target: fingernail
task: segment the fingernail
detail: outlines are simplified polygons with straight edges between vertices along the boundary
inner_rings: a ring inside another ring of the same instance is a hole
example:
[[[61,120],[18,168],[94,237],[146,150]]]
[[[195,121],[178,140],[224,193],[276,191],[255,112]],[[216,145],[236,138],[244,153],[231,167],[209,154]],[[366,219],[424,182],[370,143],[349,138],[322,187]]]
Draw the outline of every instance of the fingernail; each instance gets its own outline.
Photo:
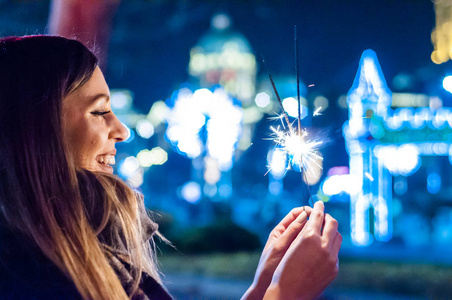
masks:
[[[324,205],[323,201],[320,200],[318,201],[314,204],[314,207],[320,206],[324,206]]]
[[[300,223],[304,223],[306,221],[307,217],[307,214],[304,210],[296,219],[296,221]]]

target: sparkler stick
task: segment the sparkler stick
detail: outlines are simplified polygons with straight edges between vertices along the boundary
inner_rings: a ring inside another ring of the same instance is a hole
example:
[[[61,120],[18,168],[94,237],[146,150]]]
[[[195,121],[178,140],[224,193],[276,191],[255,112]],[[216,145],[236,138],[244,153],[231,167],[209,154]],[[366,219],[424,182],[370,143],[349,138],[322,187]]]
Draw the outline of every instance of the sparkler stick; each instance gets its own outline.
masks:
[[[299,77],[298,62],[298,53],[297,34],[297,28],[295,24],[294,27],[294,41],[295,61],[295,68],[297,87],[297,91],[298,111],[298,134],[301,135],[301,110],[300,91]]]
[[[297,28],[295,24],[294,27],[294,37],[295,65],[295,69],[297,86],[297,90],[298,112],[298,134],[301,139],[301,104],[300,93],[299,74],[298,61],[299,63],[298,57],[298,53],[297,32]],[[300,167],[302,168],[301,173],[302,178],[304,177],[309,194],[308,204],[311,204],[312,200],[312,196],[306,174],[306,170],[303,163],[303,158],[301,153],[300,160]]]
[[[291,128],[291,124],[289,121],[288,115],[284,108],[280,97],[278,92],[277,91],[274,81],[267,65],[263,56],[262,54],[262,60],[264,65],[267,70],[269,77],[270,80],[274,91],[278,101],[282,110],[282,113],[289,128],[289,129]]]
[[[295,44],[295,66],[297,81],[298,114],[298,126],[295,130],[292,125],[284,108],[272,76],[263,56],[262,57],[263,64],[267,70],[270,81],[277,99],[282,111],[280,119],[284,128],[283,131],[278,128],[270,127],[274,134],[274,140],[290,158],[289,163],[289,167],[295,163],[295,162],[299,164],[302,178],[306,183],[309,195],[308,205],[312,205],[312,195],[309,186],[306,173],[308,170],[312,172],[311,163],[320,166],[314,159],[322,159],[317,153],[317,149],[322,142],[321,141],[309,140],[307,137],[308,134],[306,130],[301,130],[301,102],[299,82],[298,61],[298,48],[296,40],[296,26],[295,29],[295,38],[294,36]],[[283,119],[285,120],[288,128],[285,130]]]

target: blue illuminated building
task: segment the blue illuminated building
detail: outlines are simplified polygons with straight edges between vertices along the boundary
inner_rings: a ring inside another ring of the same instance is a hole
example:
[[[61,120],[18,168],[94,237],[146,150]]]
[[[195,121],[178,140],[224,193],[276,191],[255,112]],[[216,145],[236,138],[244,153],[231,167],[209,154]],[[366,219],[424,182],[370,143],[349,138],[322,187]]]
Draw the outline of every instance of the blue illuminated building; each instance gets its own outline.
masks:
[[[392,100],[392,93],[388,88],[376,55],[372,50],[365,50],[362,56],[357,74],[348,95],[349,120],[343,125],[343,132],[349,157],[349,174],[332,176],[326,179],[323,185],[324,194],[340,193],[333,188],[342,182],[348,182],[341,189],[350,195],[350,227],[352,243],[358,246],[369,246],[374,240],[387,242],[393,237],[393,208],[401,205],[393,203],[393,190],[398,197],[407,194],[407,177],[418,171],[422,165],[422,159],[434,156],[445,156],[450,158],[452,153],[452,109],[439,106],[440,99],[430,98],[430,107],[405,107],[391,108]],[[442,171],[430,163],[426,168],[426,186],[429,194],[424,195],[425,206],[433,200],[428,196],[438,193],[442,187]],[[442,212],[441,208],[435,211],[440,215],[434,217],[430,225],[432,233],[426,234],[434,236],[443,231],[450,228],[450,209]],[[421,189],[420,185],[410,187],[412,194]],[[418,238],[422,241],[422,236],[429,229],[425,228],[419,232]],[[422,224],[428,223],[421,220]]]

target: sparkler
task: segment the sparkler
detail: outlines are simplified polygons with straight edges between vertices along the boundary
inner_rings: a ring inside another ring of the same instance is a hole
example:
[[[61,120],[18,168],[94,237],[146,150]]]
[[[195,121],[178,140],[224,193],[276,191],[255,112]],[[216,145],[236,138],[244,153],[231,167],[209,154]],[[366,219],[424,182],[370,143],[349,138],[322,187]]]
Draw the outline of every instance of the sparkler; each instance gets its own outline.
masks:
[[[284,108],[280,97],[270,71],[267,72],[277,99],[282,111],[280,115],[274,118],[281,121],[282,125],[282,130],[279,126],[275,128],[274,126],[269,127],[272,131],[273,140],[276,144],[276,146],[282,149],[286,153],[289,158],[288,168],[298,165],[300,168],[302,178],[306,183],[309,194],[308,202],[312,207],[312,196],[306,174],[307,171],[313,173],[312,168],[315,165],[322,168],[316,161],[324,159],[318,154],[318,148],[322,145],[322,141],[309,138],[309,134],[306,128],[301,128],[301,106],[299,82],[298,59],[298,52],[296,26],[295,25],[294,30],[295,70],[297,81],[297,92],[298,110],[297,127],[294,127],[292,123],[289,120],[288,115]],[[312,116],[320,115],[319,110],[321,109],[317,109]],[[264,66],[269,70],[263,57],[262,59]]]

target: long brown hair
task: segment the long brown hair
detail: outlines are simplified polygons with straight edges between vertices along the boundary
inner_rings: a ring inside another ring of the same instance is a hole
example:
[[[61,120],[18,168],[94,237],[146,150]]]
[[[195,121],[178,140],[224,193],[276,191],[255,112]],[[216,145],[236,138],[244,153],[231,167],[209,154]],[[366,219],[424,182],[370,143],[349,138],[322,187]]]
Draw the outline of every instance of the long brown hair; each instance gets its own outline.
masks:
[[[128,296],[105,256],[97,235],[105,226],[113,214],[119,217],[132,263],[136,268],[134,279],[136,289],[142,269],[146,270],[159,282],[159,277],[152,259],[144,255],[150,247],[141,240],[141,229],[136,196],[130,188],[114,176],[98,174],[83,183],[98,181],[98,191],[101,195],[102,219],[95,229],[87,213],[86,200],[82,198],[79,184],[80,174],[86,177],[89,172],[77,171],[65,146],[62,132],[61,107],[63,98],[84,84],[91,76],[97,64],[97,59],[86,47],[76,41],[59,37],[34,36],[30,37],[12,37],[0,39],[0,214],[11,228],[21,232],[35,242],[45,255],[63,271],[74,283],[82,297],[86,299],[124,299]]]

